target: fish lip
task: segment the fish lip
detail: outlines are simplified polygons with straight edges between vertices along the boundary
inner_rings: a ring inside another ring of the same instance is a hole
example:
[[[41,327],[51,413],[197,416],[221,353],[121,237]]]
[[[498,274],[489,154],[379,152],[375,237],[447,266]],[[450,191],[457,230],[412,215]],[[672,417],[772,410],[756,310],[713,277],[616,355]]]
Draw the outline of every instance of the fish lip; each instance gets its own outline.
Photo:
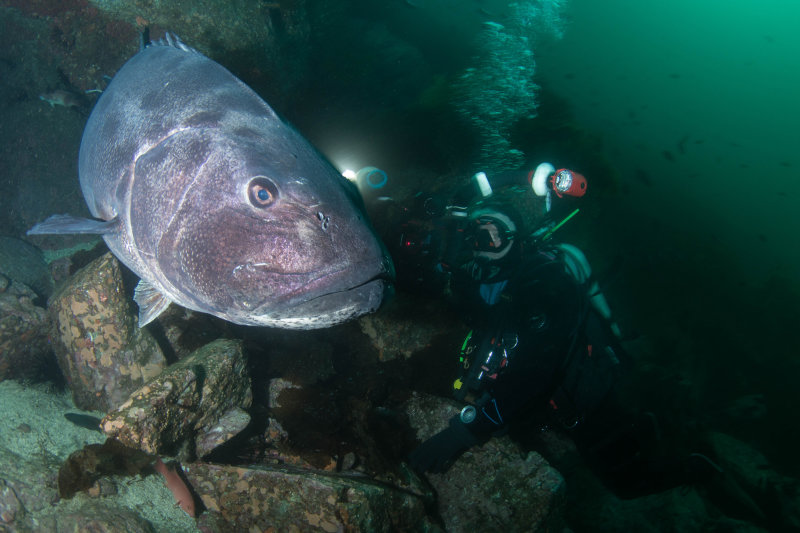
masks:
[[[304,301],[308,303],[335,295],[356,292],[366,286],[379,282],[385,286],[389,285],[393,280],[390,274],[383,269],[381,272],[357,284],[351,284],[340,289],[325,292]],[[325,280],[328,276],[324,276],[319,279],[320,283]]]
[[[344,279],[347,279],[352,271],[359,269],[360,264],[357,264],[353,267],[340,269],[318,277],[308,283],[304,286],[293,291],[286,295],[294,301],[295,297],[316,293],[314,297],[302,299],[305,302],[309,302],[337,294],[341,294],[355,291],[375,281],[381,280],[389,275],[382,263],[371,276],[361,278],[359,282],[343,283]],[[329,290],[322,291],[320,290],[324,285],[329,285]]]
[[[374,282],[381,282],[384,288],[394,282],[391,268],[386,260],[382,260],[379,264],[375,265],[372,261],[365,261],[324,273],[313,278],[305,280],[294,289],[282,294],[277,298],[273,296],[266,297],[264,302],[255,306],[252,312],[256,314],[273,314],[281,312],[340,294],[353,293]],[[286,276],[287,280],[295,276],[302,277],[308,276],[313,273],[292,273],[284,274],[272,271],[277,277]],[[353,271],[372,271],[371,275],[360,276],[356,280],[348,282]],[[251,263],[249,265],[257,267],[262,265]]]
[[[301,306],[313,305],[314,303],[334,298],[339,295],[344,295],[357,293],[362,291],[366,287],[372,285],[384,292],[388,282],[382,277],[376,276],[362,283],[344,288],[340,290],[335,290],[319,294],[311,298],[305,299],[300,301]],[[280,311],[282,309],[273,309],[272,312]],[[365,309],[365,313],[372,309]]]

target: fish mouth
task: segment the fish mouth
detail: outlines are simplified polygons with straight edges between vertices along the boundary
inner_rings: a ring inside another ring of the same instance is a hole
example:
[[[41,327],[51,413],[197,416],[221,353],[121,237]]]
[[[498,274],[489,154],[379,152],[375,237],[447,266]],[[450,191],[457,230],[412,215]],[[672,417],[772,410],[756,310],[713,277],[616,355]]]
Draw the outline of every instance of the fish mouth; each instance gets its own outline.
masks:
[[[386,278],[376,277],[359,285],[341,290],[324,293],[303,301],[282,311],[274,311],[270,314],[285,324],[296,322],[300,325],[313,321],[320,327],[331,325],[376,311],[383,300],[387,290],[390,285]]]
[[[377,310],[393,283],[393,269],[387,257],[379,262],[365,262],[317,275],[310,279],[311,273],[289,274],[266,270],[262,265],[253,263],[242,266],[251,270],[263,268],[262,273],[271,277],[270,286],[281,287],[262,303],[249,310],[247,320],[251,324],[303,329],[328,327]]]
[[[352,281],[352,274],[354,270],[359,271],[362,267],[357,266],[343,269],[320,276],[309,282],[304,286],[286,294],[289,306],[296,298],[309,302],[341,294],[357,291],[361,288],[377,282],[386,282],[392,279],[389,272],[382,263],[380,268],[370,276],[359,276],[360,281]],[[307,297],[315,294],[315,296]]]

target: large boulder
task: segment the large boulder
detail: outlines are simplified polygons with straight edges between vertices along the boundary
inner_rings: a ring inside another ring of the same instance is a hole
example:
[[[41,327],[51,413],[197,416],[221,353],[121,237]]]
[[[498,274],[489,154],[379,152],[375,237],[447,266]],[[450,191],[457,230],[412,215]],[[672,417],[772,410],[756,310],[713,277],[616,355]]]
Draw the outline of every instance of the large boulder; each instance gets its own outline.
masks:
[[[90,500],[72,508],[67,509],[62,512],[49,513],[36,520],[31,531],[83,531],[97,533],[152,533],[156,531],[152,525],[133,510],[111,503],[95,500]]]
[[[48,363],[52,362],[52,351],[48,337],[49,323],[45,309],[37,306],[33,303],[36,298],[34,291],[19,282],[10,280],[0,273],[0,381],[12,378],[36,378],[47,370]]]
[[[251,468],[198,463],[184,468],[189,482],[198,493],[206,509],[200,525],[209,522],[215,530],[264,531],[342,531],[363,532],[386,531],[440,531],[439,527],[430,521],[425,512],[423,498],[413,493],[376,482],[365,476],[338,474],[286,466],[267,466]]]
[[[130,398],[103,419],[101,426],[105,433],[126,445],[153,454],[173,454],[188,443],[201,458],[218,445],[233,437],[249,423],[250,417],[245,411],[252,402],[250,378],[241,342],[221,339],[204,346],[168,368],[153,380],[131,394]]]
[[[52,294],[54,283],[48,265],[41,250],[28,242],[8,236],[0,236],[0,273],[6,277],[30,287],[43,301]]]
[[[157,343],[147,329],[137,327],[132,301],[124,289],[120,264],[114,256],[107,253],[80,270],[54,293],[49,304],[49,312],[55,325],[54,348],[59,365],[65,377],[76,405],[82,409],[107,411],[120,405],[135,390],[160,373],[166,366],[166,360]]]
[[[5,531],[4,527],[22,523],[26,520],[27,515],[41,511],[56,503],[59,499],[57,490],[55,461],[42,461],[42,457],[31,457],[0,447],[0,531]]]
[[[723,472],[713,482],[709,488],[709,498],[729,516],[758,523],[766,523],[776,530],[795,531],[800,530],[800,481],[796,478],[790,477],[778,472],[765,456],[750,444],[725,433],[713,431],[708,433],[708,441]]]
[[[491,439],[483,445],[474,447],[458,458],[446,472],[439,474],[429,474],[427,478],[437,495],[438,512],[448,532],[499,531],[560,531],[565,527],[564,513],[566,502],[566,490],[563,477],[537,452],[523,453],[516,443],[505,436]],[[406,411],[420,441],[424,441],[448,426],[448,420],[457,414],[461,406],[450,400],[415,392],[407,402]]]
[[[442,313],[441,302],[405,294],[395,297],[382,308],[380,313],[367,315],[359,319],[358,323],[362,332],[370,339],[372,345],[377,351],[379,360],[384,362],[399,359],[407,359],[431,346],[437,338],[445,332],[452,331],[458,327],[449,313]]]

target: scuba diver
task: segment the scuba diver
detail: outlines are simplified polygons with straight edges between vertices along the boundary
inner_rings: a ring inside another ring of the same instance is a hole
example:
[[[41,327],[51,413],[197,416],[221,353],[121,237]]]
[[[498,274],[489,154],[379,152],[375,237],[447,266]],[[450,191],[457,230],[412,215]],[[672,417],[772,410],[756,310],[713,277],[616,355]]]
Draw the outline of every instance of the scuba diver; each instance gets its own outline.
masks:
[[[720,469],[706,457],[696,453],[674,458],[659,453],[660,429],[654,414],[632,412],[618,396],[614,387],[631,361],[620,343],[620,332],[584,254],[575,246],[550,240],[554,232],[577,212],[567,200],[558,208],[554,204],[563,199],[578,199],[586,192],[586,180],[580,173],[543,163],[532,172],[508,173],[492,183],[528,181],[535,194],[525,193],[534,204],[523,211],[495,192],[482,172],[473,177],[482,198],[463,207],[463,202],[443,202],[428,198],[423,203],[425,210],[436,222],[406,223],[395,245],[399,281],[403,267],[416,267],[410,277],[416,287],[441,289],[458,307],[471,327],[459,353],[459,374],[453,385],[453,397],[466,404],[445,429],[418,446],[409,456],[411,466],[420,472],[444,472],[462,452],[516,426],[536,430],[559,428],[569,434],[589,466],[620,497],[632,497],[706,479]]]

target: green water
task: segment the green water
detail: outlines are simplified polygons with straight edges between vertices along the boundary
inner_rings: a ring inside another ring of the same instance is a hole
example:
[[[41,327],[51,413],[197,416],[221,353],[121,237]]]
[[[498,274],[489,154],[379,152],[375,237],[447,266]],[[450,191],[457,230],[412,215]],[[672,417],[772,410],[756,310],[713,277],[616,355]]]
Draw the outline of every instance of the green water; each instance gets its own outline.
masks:
[[[669,227],[683,228],[727,246],[754,282],[776,273],[796,280],[800,267],[800,210],[796,207],[800,196],[800,134],[798,130],[800,82],[800,3],[789,0],[691,1],[573,0],[568,11],[571,20],[563,39],[538,49],[538,74],[570,102],[580,123],[599,132],[623,182],[630,187],[630,207],[656,216]]]

